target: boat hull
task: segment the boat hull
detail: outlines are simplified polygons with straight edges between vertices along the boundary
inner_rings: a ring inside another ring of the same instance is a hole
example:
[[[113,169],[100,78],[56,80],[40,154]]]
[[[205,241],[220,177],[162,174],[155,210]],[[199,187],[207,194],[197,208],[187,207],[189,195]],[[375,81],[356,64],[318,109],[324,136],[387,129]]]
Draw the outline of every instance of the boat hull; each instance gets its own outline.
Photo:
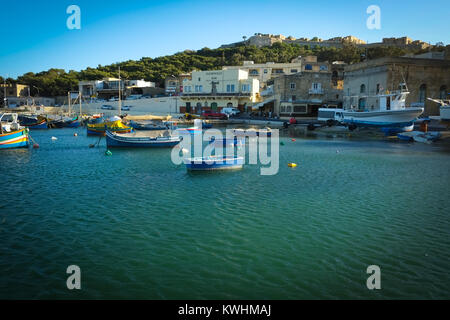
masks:
[[[145,137],[133,137],[117,135],[107,130],[106,135],[106,143],[108,148],[115,148],[119,147],[126,148],[168,148],[173,147],[179,143],[182,139],[178,137],[159,137],[155,138]]]
[[[28,147],[29,143],[28,133],[28,129],[22,129],[20,130],[11,132],[3,134],[0,134],[0,149],[15,148],[24,148]]]
[[[209,171],[232,170],[243,169],[244,159],[241,157],[236,157],[234,158],[213,159],[197,158],[188,158],[184,160],[184,162],[188,171]]]
[[[22,125],[28,128],[33,130],[36,129],[48,129],[48,125],[46,120],[44,119],[34,124]]]
[[[408,127],[423,113],[424,109],[422,108],[408,108],[400,110],[380,111],[356,112],[343,112],[343,120],[342,122],[349,125],[353,125],[365,127],[401,127]]]

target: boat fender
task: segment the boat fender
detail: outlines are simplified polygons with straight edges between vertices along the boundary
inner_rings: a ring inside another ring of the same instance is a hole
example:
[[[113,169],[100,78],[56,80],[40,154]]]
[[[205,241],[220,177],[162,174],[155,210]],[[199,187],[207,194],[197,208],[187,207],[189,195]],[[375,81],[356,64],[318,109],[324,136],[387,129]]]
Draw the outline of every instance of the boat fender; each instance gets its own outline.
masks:
[[[295,163],[288,163],[288,166],[292,168],[297,167],[297,164]]]

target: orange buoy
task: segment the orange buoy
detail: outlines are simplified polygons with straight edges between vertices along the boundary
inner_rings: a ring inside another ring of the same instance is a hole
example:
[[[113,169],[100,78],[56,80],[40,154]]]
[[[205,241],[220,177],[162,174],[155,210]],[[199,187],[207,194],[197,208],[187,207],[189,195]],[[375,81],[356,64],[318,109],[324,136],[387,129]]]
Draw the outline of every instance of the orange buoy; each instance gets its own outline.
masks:
[[[295,139],[290,140],[293,142],[294,142],[297,140]]]

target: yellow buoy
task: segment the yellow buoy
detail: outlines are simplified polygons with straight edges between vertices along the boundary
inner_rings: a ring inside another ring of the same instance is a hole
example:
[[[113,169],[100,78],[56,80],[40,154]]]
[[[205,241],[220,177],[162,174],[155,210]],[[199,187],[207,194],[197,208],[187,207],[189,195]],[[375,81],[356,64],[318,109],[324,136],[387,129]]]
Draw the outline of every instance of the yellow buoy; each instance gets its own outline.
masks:
[[[295,163],[288,163],[288,166],[292,168],[295,167],[297,167],[297,164]]]

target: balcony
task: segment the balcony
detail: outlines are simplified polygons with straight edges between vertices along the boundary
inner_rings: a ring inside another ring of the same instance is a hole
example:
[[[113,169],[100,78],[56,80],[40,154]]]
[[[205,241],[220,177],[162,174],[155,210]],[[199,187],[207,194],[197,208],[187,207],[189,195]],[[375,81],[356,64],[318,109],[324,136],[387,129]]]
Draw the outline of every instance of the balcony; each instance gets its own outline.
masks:
[[[309,94],[312,95],[323,95],[324,93],[323,89],[321,88],[315,88],[317,89],[312,88],[310,89],[309,90]]]

